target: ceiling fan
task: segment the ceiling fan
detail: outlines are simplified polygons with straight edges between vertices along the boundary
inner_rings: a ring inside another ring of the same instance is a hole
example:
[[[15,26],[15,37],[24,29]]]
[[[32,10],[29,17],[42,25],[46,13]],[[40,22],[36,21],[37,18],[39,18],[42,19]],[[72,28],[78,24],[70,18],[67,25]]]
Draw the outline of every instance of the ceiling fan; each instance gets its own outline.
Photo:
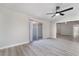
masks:
[[[46,15],[52,15],[53,18],[54,16],[59,15],[64,16],[66,14],[62,13],[73,9],[73,7],[72,7],[59,11],[60,10],[60,6],[56,6],[56,12],[54,13],[46,13]]]

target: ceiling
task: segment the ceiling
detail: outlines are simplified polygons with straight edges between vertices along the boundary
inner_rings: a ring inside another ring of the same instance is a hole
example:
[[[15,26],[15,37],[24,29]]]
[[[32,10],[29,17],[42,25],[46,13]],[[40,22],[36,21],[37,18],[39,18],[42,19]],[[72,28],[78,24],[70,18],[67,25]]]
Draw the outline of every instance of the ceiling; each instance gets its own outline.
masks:
[[[4,4],[0,4],[0,7],[7,8],[11,10],[15,11],[26,14],[26,15],[36,18],[43,20],[58,20],[61,19],[59,20],[66,18],[64,19],[68,19],[69,17],[69,19],[75,17],[77,17],[79,15],[78,10],[79,12],[79,4],[67,3],[2,3]],[[74,6],[74,9],[70,11],[65,12],[65,16],[57,16],[53,18],[49,15],[46,15],[46,13],[51,12],[55,12],[55,8],[56,6],[60,6],[62,8],[60,10],[68,8],[72,6],[73,8]]]

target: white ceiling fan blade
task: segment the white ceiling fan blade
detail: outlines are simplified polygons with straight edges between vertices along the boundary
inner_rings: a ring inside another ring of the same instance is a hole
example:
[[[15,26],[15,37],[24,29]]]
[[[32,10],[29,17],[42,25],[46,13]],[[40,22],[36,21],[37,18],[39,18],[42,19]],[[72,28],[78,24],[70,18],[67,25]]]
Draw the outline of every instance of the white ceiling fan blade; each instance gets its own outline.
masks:
[[[55,13],[46,13],[46,15],[50,15]]]
[[[52,15],[54,16],[50,16],[52,17],[56,16],[56,14]]]

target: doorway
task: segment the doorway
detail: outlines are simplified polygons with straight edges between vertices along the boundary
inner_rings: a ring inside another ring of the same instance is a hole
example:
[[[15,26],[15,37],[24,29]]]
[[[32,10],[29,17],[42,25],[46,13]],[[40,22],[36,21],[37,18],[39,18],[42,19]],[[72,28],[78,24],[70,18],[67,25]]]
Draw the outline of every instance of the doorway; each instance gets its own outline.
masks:
[[[30,27],[29,25],[30,33],[29,31],[30,35],[29,34],[30,38],[30,42],[36,41],[37,40],[42,39],[42,34],[43,36],[42,32],[43,34],[42,29],[42,23],[35,21],[31,20],[33,21],[30,21]]]
[[[56,34],[58,39],[63,39],[73,41],[73,28],[74,22],[61,22],[63,23],[59,23],[55,24],[57,25],[57,33]]]

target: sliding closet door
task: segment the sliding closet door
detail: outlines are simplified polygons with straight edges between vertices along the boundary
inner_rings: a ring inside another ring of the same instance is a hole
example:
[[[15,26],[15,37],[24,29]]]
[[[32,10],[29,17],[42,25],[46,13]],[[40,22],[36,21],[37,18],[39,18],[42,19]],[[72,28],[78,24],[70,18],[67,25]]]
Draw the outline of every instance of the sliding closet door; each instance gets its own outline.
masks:
[[[42,23],[38,23],[38,39],[42,39]]]
[[[37,22],[33,21],[30,21],[29,30],[30,30],[29,33],[30,38],[29,36],[30,39],[30,42],[35,41],[41,39],[42,39],[42,23]]]
[[[38,27],[37,24],[33,24],[33,31],[32,29],[33,33],[32,31],[33,38],[32,36],[33,41],[37,40],[38,38],[38,34],[37,30],[38,32],[37,27]]]

